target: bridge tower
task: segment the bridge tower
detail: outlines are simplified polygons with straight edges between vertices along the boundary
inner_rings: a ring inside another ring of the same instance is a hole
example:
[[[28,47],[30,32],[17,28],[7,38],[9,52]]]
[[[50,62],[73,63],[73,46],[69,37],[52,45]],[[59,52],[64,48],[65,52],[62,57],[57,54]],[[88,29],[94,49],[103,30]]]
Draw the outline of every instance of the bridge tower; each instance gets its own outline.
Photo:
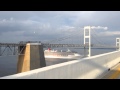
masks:
[[[84,50],[86,46],[90,46],[88,48],[88,55],[90,58],[91,54],[91,27],[89,26],[85,26],[84,29]]]
[[[116,50],[120,50],[120,38],[116,38]]]

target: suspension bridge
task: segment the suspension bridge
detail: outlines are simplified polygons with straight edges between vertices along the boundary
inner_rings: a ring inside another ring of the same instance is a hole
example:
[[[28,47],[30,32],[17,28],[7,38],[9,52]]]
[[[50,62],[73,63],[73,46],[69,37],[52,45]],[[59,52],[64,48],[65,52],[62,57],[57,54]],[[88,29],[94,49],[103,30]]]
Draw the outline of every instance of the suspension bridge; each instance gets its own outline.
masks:
[[[119,64],[120,62],[120,38],[115,38],[115,43],[114,44],[106,43],[108,41],[103,42],[103,40],[99,40],[102,38],[96,38],[99,36],[93,29],[92,31],[90,26],[86,26],[85,28],[84,26],[84,32],[83,30],[80,32],[74,33],[70,35],[45,42],[39,41],[22,41],[18,43],[0,43],[0,56],[7,55],[15,55],[19,55],[18,66],[18,74],[4,77],[2,78],[14,78],[18,79],[23,78],[27,78],[40,79],[38,78],[44,79],[48,78],[49,79],[63,79],[61,78],[67,79],[72,78],[72,79],[76,78],[74,79],[99,78],[114,78],[118,77],[119,79],[119,74],[114,71],[114,73],[112,70],[112,74],[107,75],[107,73],[111,71],[114,66]],[[88,57],[78,60],[71,61],[46,67],[45,68],[45,63],[44,56],[42,48],[49,48],[47,47],[54,48],[69,48],[67,47],[76,48],[81,48],[88,49],[89,51]],[[91,49],[94,48],[114,48],[117,50],[112,52],[94,56],[91,56]],[[5,51],[8,52],[8,51],[11,53],[5,54]],[[116,68],[117,72],[119,67]],[[23,73],[20,72],[24,72],[24,76]],[[81,36],[79,35],[80,33],[81,35]],[[64,41],[67,40],[69,41]],[[37,70],[32,70],[35,69]],[[25,72],[28,71],[30,72]],[[74,41],[73,39],[74,37]]]
[[[44,48],[82,48],[86,49],[84,48],[89,48],[89,46],[92,48],[114,48],[118,49],[119,47],[120,46],[114,43],[110,44],[112,43],[105,43],[108,41],[101,40],[100,34],[99,36],[97,31],[96,33],[96,30],[92,29],[94,30],[87,31],[89,30],[88,28],[85,30],[77,31],[69,35],[59,38],[56,37],[56,39],[47,41],[48,42],[40,41],[21,41],[18,43],[2,43],[1,41],[0,46],[0,56],[7,55],[5,56],[12,55],[20,55],[22,51],[22,49],[18,50],[18,47],[24,48],[25,47],[27,43],[39,43],[44,46],[42,47]],[[87,40],[88,39],[90,40]]]

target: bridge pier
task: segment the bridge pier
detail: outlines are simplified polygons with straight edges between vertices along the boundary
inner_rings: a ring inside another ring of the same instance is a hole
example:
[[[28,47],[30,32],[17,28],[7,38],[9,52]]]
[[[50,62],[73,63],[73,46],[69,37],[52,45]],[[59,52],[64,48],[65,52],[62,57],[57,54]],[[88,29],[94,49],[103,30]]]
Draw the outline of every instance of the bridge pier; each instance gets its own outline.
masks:
[[[15,44],[13,47],[13,55],[15,55]]]
[[[27,43],[26,46],[19,46],[18,49],[19,53],[20,51],[20,55],[18,57],[17,69],[17,73],[25,72],[28,71],[39,68],[44,67],[46,66],[45,57],[44,59],[43,45],[42,45],[39,43]]]

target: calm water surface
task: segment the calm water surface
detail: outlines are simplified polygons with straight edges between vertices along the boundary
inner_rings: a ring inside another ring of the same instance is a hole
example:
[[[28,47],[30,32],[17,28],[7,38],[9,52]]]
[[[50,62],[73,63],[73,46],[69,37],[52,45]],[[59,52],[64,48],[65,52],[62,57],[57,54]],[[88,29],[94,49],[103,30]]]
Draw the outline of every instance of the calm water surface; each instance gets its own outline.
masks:
[[[16,74],[17,68],[17,56],[3,56],[1,57],[0,58],[0,77],[9,75]],[[92,49],[92,53],[91,54],[92,56],[105,53],[115,51],[115,49]],[[71,60],[56,59],[46,59],[46,64],[47,66],[56,64],[64,62],[71,61]],[[84,55],[84,49],[69,49],[75,51],[82,55]]]

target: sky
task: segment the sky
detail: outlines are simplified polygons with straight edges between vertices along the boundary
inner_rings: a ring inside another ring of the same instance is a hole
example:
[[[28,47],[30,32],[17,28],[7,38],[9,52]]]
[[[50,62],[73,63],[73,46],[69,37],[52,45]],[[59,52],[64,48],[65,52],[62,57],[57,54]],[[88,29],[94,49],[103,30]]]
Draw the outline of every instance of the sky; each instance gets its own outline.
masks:
[[[18,43],[20,41],[37,41],[46,42],[59,38],[67,36],[72,34],[77,33],[76,37],[75,37],[77,41],[79,38],[79,32],[81,35],[82,36],[84,31],[83,30],[84,26],[91,26],[93,31],[96,33],[96,36],[92,35],[97,38],[95,39],[101,40],[101,42],[109,43],[114,44],[117,37],[120,37],[120,11],[0,11],[0,42],[14,42]],[[84,39],[82,38],[81,38],[82,40]],[[92,39],[93,41],[95,40],[93,39]]]

